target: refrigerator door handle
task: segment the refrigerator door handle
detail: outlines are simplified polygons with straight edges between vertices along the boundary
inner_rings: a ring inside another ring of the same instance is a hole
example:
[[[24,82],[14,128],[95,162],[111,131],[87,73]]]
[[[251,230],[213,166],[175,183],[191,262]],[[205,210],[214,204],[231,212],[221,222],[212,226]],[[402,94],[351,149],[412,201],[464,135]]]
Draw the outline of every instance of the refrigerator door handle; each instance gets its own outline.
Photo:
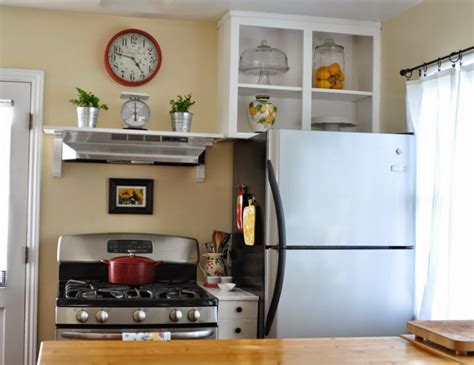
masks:
[[[284,280],[286,257],[286,231],[284,213],[280,192],[271,161],[267,159],[266,164],[267,174],[275,206],[278,229],[278,238],[279,242],[277,247],[278,253],[278,262],[276,278],[273,294],[265,322],[265,329],[264,327],[265,336],[268,336],[271,329],[278,306],[282,290]]]

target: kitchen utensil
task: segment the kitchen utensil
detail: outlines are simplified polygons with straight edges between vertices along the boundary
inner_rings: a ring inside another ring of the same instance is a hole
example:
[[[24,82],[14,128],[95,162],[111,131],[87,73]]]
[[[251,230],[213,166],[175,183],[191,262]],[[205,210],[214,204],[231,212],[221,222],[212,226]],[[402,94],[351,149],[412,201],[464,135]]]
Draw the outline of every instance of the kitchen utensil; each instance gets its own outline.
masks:
[[[233,277],[231,276],[222,276],[220,279],[221,283],[232,283]]]
[[[129,256],[122,256],[113,258],[109,260],[102,260],[100,261],[108,266],[108,281],[113,284],[138,285],[143,285],[153,283],[155,280],[155,267],[163,262],[161,261],[155,261],[149,258],[140,256],[130,253]]]
[[[231,291],[235,288],[236,284],[234,283],[219,283],[217,284],[219,288],[220,289],[226,291]]]
[[[243,225],[242,221],[243,215],[244,201],[245,201],[244,197],[246,193],[246,186],[242,184],[241,183],[238,187],[237,199],[236,204],[236,220],[237,230],[241,232],[243,229]]]
[[[256,211],[253,199],[248,199],[249,205],[244,208],[243,215],[243,226],[244,240],[245,244],[249,246],[253,246],[255,242],[255,233]]]
[[[407,328],[408,332],[413,334],[419,338],[423,338],[436,344],[454,351],[460,355],[465,355],[469,352],[474,351],[474,320],[448,320],[446,321],[409,321],[407,324]]]
[[[220,231],[214,231],[213,236],[214,241],[216,249],[216,253],[219,253],[220,251],[220,246],[222,242],[223,238],[223,233]],[[214,234],[215,232],[215,236]]]
[[[289,70],[287,57],[285,53],[278,49],[268,46],[266,41],[262,40],[260,46],[243,51],[240,57],[239,68],[240,71],[246,73],[259,75],[258,84],[270,84],[270,75],[282,74]]]
[[[210,253],[215,253],[215,244],[212,242],[207,242],[209,243],[205,243],[206,248],[209,254]]]

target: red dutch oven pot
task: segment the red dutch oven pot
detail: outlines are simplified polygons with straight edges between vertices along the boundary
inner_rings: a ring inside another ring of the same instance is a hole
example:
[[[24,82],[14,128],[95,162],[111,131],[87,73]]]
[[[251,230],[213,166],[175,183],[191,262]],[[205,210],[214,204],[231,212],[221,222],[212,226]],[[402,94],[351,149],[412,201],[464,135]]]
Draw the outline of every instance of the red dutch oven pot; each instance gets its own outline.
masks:
[[[155,261],[149,258],[140,256],[135,256],[132,252],[127,256],[122,256],[113,258],[109,260],[102,260],[100,261],[108,266],[108,281],[113,284],[134,285],[143,285],[153,283],[155,280],[155,267],[163,262],[161,261]]]

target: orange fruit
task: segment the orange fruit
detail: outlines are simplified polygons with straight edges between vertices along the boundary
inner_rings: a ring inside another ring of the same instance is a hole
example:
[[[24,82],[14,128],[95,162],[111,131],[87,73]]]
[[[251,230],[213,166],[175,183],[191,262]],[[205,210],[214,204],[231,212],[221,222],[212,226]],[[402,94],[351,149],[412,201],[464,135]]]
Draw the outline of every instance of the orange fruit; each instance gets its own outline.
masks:
[[[345,76],[343,72],[341,70],[341,72],[335,75],[336,80],[340,81],[344,81],[345,80]]]
[[[328,71],[329,71],[331,75],[336,75],[340,73],[341,73],[341,69],[339,64],[337,63],[333,63],[328,67]]]
[[[322,66],[323,67],[319,67],[316,73],[317,78],[320,80],[327,80],[329,79],[331,75],[329,71],[326,67]]]
[[[335,81],[337,82],[333,85],[332,86],[333,89],[343,89],[344,87],[344,82],[342,81]]]
[[[329,80],[319,80],[318,82],[317,80],[316,87],[319,88],[324,88],[328,89],[331,88],[331,84]]]
[[[257,107],[253,106],[249,108],[249,113],[251,116],[255,116],[257,112],[256,108]]]

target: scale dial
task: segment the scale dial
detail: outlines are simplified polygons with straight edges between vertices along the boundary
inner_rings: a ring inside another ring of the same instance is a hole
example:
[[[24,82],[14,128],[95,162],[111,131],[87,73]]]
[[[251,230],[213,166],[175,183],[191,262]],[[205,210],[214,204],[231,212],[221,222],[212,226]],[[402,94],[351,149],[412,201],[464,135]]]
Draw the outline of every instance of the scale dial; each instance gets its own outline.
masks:
[[[150,109],[146,103],[140,100],[136,100],[132,99],[124,103],[121,109],[121,117],[126,126],[130,128],[142,128],[150,119]]]

